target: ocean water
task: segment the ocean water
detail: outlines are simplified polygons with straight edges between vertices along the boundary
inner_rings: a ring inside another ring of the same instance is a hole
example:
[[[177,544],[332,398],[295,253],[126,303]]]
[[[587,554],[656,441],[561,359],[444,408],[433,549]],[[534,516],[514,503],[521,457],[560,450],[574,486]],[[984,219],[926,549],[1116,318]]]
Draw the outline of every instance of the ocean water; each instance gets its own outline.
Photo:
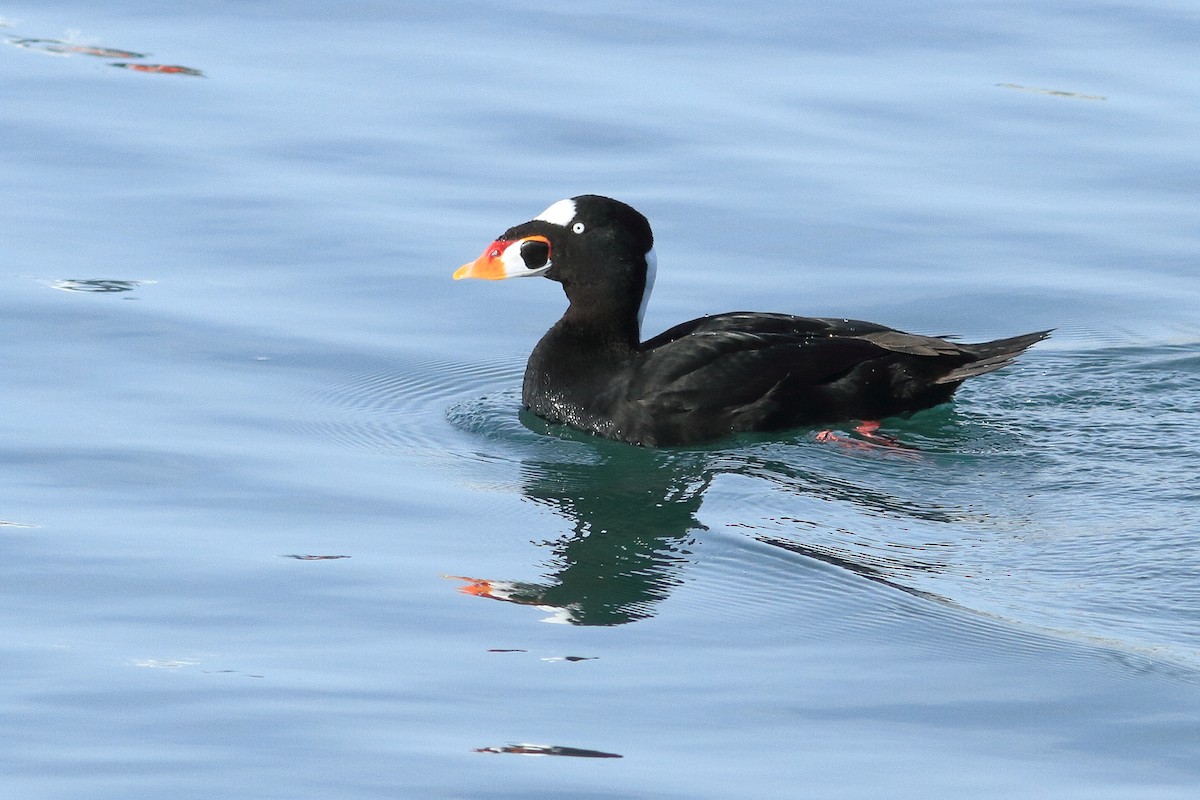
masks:
[[[915,797],[1193,798],[1200,785],[1200,228],[1195,224],[1200,16],[1192,3],[654,3],[213,3],[181,7],[124,0],[108,4],[8,2],[0,6],[4,224],[0,244],[0,766],[0,798],[673,798]],[[969,382],[953,403],[883,426],[904,447],[821,441],[812,429],[657,452],[591,439],[521,413],[518,388],[526,354],[566,305],[551,281],[452,282],[449,275],[505,229],[584,191],[619,196],[651,218],[660,262],[647,333],[705,313],[749,309],[870,319],[911,331],[979,340],[1051,327],[1057,332],[1007,370]]]

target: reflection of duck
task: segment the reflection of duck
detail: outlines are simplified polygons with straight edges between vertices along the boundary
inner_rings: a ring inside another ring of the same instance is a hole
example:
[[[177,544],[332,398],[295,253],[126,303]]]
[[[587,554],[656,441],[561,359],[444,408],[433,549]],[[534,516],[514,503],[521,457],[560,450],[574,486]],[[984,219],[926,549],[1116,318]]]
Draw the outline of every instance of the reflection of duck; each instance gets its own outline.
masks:
[[[522,465],[522,490],[528,499],[569,520],[571,530],[556,538],[539,543],[552,548],[545,579],[521,581],[464,577],[463,593],[538,608],[549,614],[544,621],[583,625],[617,625],[651,617],[657,604],[681,581],[680,570],[691,558],[697,535],[706,529],[697,517],[707,489],[718,475],[741,475],[763,480],[784,493],[850,505],[872,515],[883,514],[931,523],[962,523],[967,515],[948,508],[924,508],[853,482],[747,452],[721,451],[643,450],[594,440],[580,442],[592,458],[568,462],[529,460]],[[849,570],[872,580],[904,589],[874,556],[831,543],[805,543],[780,534],[778,527],[773,534],[751,529],[745,532],[764,543]],[[933,562],[903,564],[897,554],[891,558],[892,565],[919,571],[937,571],[943,566]],[[797,519],[788,528],[797,531],[825,530]],[[534,424],[545,424],[529,415]]]
[[[691,444],[745,431],[771,431],[811,424],[902,415],[946,402],[965,379],[997,370],[1050,333],[1045,331],[977,344],[959,344],[940,338],[909,334],[868,322],[745,312],[719,314],[685,322],[643,343],[639,328],[654,281],[655,261],[650,223],[633,208],[609,198],[587,195],[557,202],[533,220],[506,230],[476,261],[461,268],[453,277],[500,278],[541,275],[561,283],[570,303],[565,315],[541,340],[529,359],[523,387],[523,403],[537,414],[605,437],[647,446]]]
[[[548,582],[472,579],[461,589],[466,593],[536,607],[551,613],[544,621],[586,625],[616,625],[652,616],[654,607],[678,581],[677,570],[685,562],[692,531],[704,529],[695,517],[712,474],[700,469],[702,458],[688,459],[685,455],[621,448],[600,443],[602,451],[593,463],[527,462],[523,467],[525,496],[571,521],[572,531],[545,544],[553,549]]]

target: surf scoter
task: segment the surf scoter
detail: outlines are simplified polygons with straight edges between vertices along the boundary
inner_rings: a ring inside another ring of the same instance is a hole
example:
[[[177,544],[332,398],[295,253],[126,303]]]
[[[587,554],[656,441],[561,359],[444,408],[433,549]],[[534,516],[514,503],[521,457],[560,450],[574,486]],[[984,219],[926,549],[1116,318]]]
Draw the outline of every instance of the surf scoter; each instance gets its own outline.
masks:
[[[534,219],[506,231],[475,260],[454,272],[454,279],[544,276],[561,284],[570,304],[564,315],[537,344],[527,363],[522,394],[524,406],[549,421],[571,425],[601,436],[645,446],[685,445],[717,439],[737,432],[774,431],[806,425],[904,415],[946,402],[964,380],[999,369],[1051,332],[1043,331],[976,344],[957,343],[941,338],[909,334],[869,322],[752,312],[723,313],[685,322],[643,342],[640,327],[654,281],[656,264],[651,227],[644,216],[628,205],[603,196],[584,195],[554,203]]]

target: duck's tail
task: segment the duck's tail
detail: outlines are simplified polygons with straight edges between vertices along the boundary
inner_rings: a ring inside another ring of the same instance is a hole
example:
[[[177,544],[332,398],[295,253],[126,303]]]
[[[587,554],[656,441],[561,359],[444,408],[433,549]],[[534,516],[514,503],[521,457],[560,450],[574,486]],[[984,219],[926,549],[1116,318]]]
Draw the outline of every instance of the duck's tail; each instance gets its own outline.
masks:
[[[1050,329],[992,341],[962,346],[962,350],[977,356],[977,359],[954,369],[936,379],[934,384],[958,383],[972,377],[992,372],[1007,366],[1017,357],[1032,345],[1047,338],[1054,329]]]

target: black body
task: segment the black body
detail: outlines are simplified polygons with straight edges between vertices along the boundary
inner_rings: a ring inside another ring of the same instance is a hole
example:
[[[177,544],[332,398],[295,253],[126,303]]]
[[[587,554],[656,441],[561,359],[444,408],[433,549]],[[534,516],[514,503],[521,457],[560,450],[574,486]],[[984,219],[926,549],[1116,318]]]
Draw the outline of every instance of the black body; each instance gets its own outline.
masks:
[[[649,225],[639,212],[615,200],[591,195],[574,198],[575,217],[565,225],[538,219],[510,229],[499,241],[511,241],[538,234],[549,240],[549,269],[541,274],[562,284],[570,304],[565,314],[539,342],[528,361],[522,395],[524,404],[538,415],[606,437],[645,446],[685,445],[717,439],[737,432],[782,430],[799,426],[904,415],[948,401],[963,380],[998,369],[1049,334],[1049,330],[978,344],[960,344],[945,339],[909,334],[868,322],[749,312],[726,313],[688,321],[642,343],[638,315],[648,283],[646,255],[654,245]],[[545,252],[532,255],[545,264]]]

